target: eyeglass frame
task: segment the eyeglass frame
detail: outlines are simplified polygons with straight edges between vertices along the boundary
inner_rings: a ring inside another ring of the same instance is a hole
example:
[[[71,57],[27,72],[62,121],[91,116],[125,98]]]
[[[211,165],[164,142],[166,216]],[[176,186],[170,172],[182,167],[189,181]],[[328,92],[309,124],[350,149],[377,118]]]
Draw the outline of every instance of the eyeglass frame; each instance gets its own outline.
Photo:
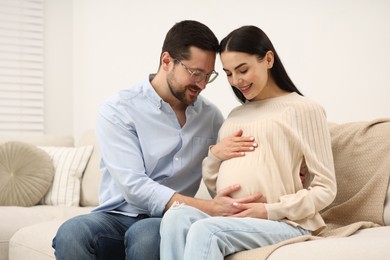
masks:
[[[214,70],[210,73],[205,73],[199,70],[194,70],[194,71],[189,68],[180,60],[176,58],[173,60],[179,63],[189,72],[190,76],[190,80],[195,83],[198,83],[204,80],[208,79],[206,82],[206,84],[208,84],[212,82],[217,78],[219,74],[218,72]],[[194,80],[194,77],[200,77],[201,74],[201,79],[199,80]],[[197,76],[194,74],[198,73],[199,75]],[[212,78],[211,77],[212,75],[216,75]]]

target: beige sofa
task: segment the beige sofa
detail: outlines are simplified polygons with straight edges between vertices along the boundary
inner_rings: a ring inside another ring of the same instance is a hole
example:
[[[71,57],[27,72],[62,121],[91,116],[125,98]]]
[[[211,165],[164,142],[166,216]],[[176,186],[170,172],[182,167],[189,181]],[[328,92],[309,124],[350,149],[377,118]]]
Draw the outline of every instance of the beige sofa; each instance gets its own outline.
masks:
[[[100,175],[98,167],[99,163],[99,154],[93,131],[87,131],[75,144],[73,136],[47,136],[31,137],[15,140],[15,138],[0,136],[0,145],[12,141],[19,141],[46,147],[52,146],[61,147],[80,147],[90,145],[94,146],[81,180],[81,184],[80,201],[79,206],[69,206],[37,205],[30,207],[6,206],[0,206],[0,260],[15,259],[21,260],[22,259],[38,260],[45,259],[54,259],[54,252],[51,246],[51,240],[59,225],[65,220],[74,216],[87,213],[98,204],[98,188],[100,179]]]
[[[368,123],[330,124],[333,144],[339,150],[334,150],[335,158],[336,174],[346,169],[355,169],[347,165],[358,165],[370,172],[375,170],[382,171],[378,174],[386,177],[380,181],[386,186],[382,195],[373,194],[374,198],[364,195],[368,199],[363,203],[371,205],[372,200],[376,200],[375,208],[368,207],[368,212],[373,211],[375,215],[366,220],[377,219],[380,225],[372,228],[362,229],[347,237],[344,235],[337,237],[313,240],[289,244],[270,251],[268,260],[283,259],[343,259],[388,259],[390,255],[390,193],[388,189],[390,166],[390,122],[386,120],[376,120]],[[54,259],[54,252],[51,246],[52,239],[61,223],[67,219],[76,215],[88,213],[97,203],[98,185],[100,178],[98,167],[98,159],[99,155],[93,132],[89,131],[77,142],[75,146],[94,145],[93,151],[81,181],[80,206],[69,207],[63,206],[39,205],[28,207],[0,206],[0,260]],[[42,146],[73,146],[74,142],[72,137],[52,137],[46,136],[26,139],[22,141]],[[264,255],[260,248],[235,254],[227,258],[235,260],[246,259],[261,259],[260,255]],[[343,187],[335,201],[334,208],[347,204],[355,198],[354,194],[346,199],[346,192],[350,190]],[[343,148],[362,147],[362,143],[365,149],[364,153],[352,151],[350,160],[345,160],[345,154],[351,154]],[[369,156],[374,153],[375,158],[362,167],[358,164],[365,161],[358,155],[365,153]],[[362,214],[357,211],[345,211],[347,218],[353,222],[360,221],[354,217]],[[196,197],[209,198],[208,194],[203,184],[202,184]],[[10,140],[8,138],[0,137],[0,144]],[[343,164],[340,160],[349,161]],[[375,131],[367,130],[375,127]],[[382,155],[378,158],[378,153]]]

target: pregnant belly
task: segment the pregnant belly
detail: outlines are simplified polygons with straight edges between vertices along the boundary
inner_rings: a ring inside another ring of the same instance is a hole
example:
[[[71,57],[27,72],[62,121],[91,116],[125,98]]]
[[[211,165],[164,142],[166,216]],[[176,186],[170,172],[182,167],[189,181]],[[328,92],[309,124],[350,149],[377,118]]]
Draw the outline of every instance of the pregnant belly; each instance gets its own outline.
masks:
[[[237,191],[232,193],[231,197],[235,198],[239,198],[247,196],[252,194],[258,192],[264,193],[265,190],[262,184],[264,183],[264,175],[261,174],[261,168],[257,167],[238,167],[234,164],[234,160],[229,160],[223,162],[220,167],[216,184],[217,192],[222,189],[235,184],[240,184],[241,188]]]

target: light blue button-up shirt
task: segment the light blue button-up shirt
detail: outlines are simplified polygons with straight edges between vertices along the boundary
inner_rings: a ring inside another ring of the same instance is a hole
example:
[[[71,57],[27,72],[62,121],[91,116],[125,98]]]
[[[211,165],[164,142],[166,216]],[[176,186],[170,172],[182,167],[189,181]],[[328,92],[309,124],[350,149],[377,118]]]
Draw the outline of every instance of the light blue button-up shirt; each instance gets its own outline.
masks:
[[[93,211],[114,211],[133,216],[140,214],[146,214],[152,216],[161,216],[166,205],[175,192],[190,196],[194,196],[200,184],[202,160],[207,156],[209,146],[216,143],[218,132],[223,120],[223,116],[216,106],[199,95],[195,103],[186,109],[186,124],[181,129],[175,113],[168,103],[164,102],[155,91],[148,76],[142,83],[120,91],[108,99],[100,108],[98,114],[96,131],[101,157],[100,168],[103,174],[100,187],[99,199],[100,205]]]

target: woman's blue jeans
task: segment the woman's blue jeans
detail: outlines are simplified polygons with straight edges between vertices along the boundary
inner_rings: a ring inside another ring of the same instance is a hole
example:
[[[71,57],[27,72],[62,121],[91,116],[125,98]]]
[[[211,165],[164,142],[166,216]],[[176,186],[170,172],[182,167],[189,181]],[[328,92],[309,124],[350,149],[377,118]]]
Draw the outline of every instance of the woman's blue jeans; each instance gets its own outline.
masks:
[[[78,216],[70,219],[63,223],[57,232],[52,245],[55,250],[55,255],[57,260],[67,260],[108,259],[155,260],[159,260],[159,250],[160,238],[159,231],[161,218],[150,218],[144,215],[136,217],[131,217],[120,214],[101,212],[94,212],[89,214]]]
[[[222,217],[212,217],[195,208],[184,205],[178,205],[170,208],[165,214],[162,220],[160,230],[161,237],[160,256],[162,260],[223,260],[225,256],[241,251],[271,245],[294,237],[311,234],[310,232],[299,227],[294,227],[283,222],[252,218]]]

